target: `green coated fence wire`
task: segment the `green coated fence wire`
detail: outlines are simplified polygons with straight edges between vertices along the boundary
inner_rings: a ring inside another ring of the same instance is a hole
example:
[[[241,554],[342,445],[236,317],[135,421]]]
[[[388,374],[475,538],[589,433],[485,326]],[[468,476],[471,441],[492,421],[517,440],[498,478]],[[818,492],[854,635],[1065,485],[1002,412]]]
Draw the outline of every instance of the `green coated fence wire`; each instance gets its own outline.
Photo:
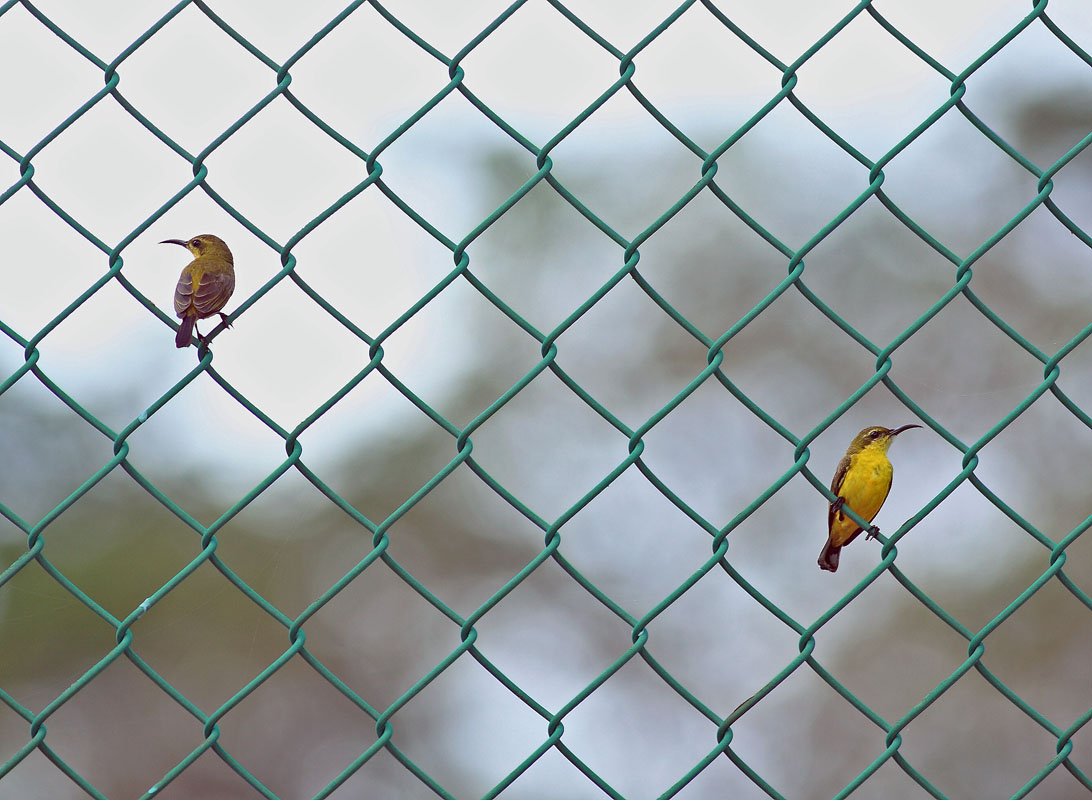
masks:
[[[1055,751],[1010,797],[1026,797],[1047,781],[1063,775],[1068,796],[1092,792],[1092,779],[1074,757],[1075,738],[1092,716],[1090,707],[1062,726],[986,667],[986,639],[1046,586],[1063,589],[1091,612],[1092,598],[1066,571],[1067,551],[1092,524],[1092,514],[1058,538],[1049,537],[977,476],[980,451],[1047,393],[1090,430],[1092,416],[1059,386],[1060,362],[1092,334],[1091,322],[1051,353],[1036,346],[975,292],[974,270],[986,254],[1036,211],[1048,214],[1089,248],[1092,238],[1054,202],[1054,178],[1092,143],[1092,131],[1051,163],[1036,164],[966,105],[969,78],[1027,29],[1051,37],[1087,68],[1092,58],[1048,13],[1042,0],[961,71],[942,64],[884,16],[882,4],[861,0],[790,63],[784,63],[744,30],[726,4],[687,0],[624,52],[561,1],[545,2],[586,43],[617,63],[618,77],[546,142],[535,142],[474,92],[463,63],[531,0],[513,2],[454,54],[445,54],[399,17],[399,6],[359,0],[349,4],[281,63],[217,15],[214,3],[186,0],[173,7],[109,62],[94,53],[32,2],[7,0],[0,15],[28,14],[80,58],[102,72],[103,86],[24,153],[0,141],[20,177],[0,193],[0,204],[33,198],[106,256],[108,269],[39,330],[23,330],[0,318],[0,331],[23,351],[24,361],[0,382],[0,395],[22,382],[37,382],[112,445],[112,457],[38,520],[23,518],[0,496],[0,513],[25,536],[25,549],[2,565],[0,592],[34,564],[114,632],[115,645],[66,688],[34,708],[9,687],[0,686],[2,705],[22,720],[19,746],[0,752],[0,793],[23,764],[43,757],[84,796],[111,800],[55,746],[65,704],[94,685],[114,665],[127,662],[194,720],[200,739],[143,794],[144,799],[166,792],[198,759],[217,758],[249,788],[247,796],[280,798],[222,738],[222,721],[289,664],[303,662],[374,727],[375,740],[338,766],[314,799],[332,796],[372,761],[395,761],[423,793],[445,798],[498,797],[549,758],[563,758],[585,778],[586,796],[628,797],[584,758],[565,732],[571,714],[629,665],[640,663],[707,722],[704,754],[650,796],[684,796],[693,783],[719,766],[743,774],[758,796],[787,797],[781,777],[736,750],[737,725],[781,685],[802,672],[816,675],[880,732],[869,762],[835,794],[846,798],[883,768],[898,770],[914,784],[912,796],[950,797],[903,747],[903,730],[972,671],[1042,730]],[[102,290],[120,287],[152,315],[172,327],[177,321],[131,282],[123,270],[125,249],[189,197],[204,194],[279,257],[281,269],[249,296],[237,297],[228,321],[245,325],[247,312],[281,285],[293,285],[368,350],[354,375],[292,429],[284,428],[215,366],[212,346],[200,345],[194,368],[135,418],[116,430],[58,384],[40,362],[49,336]],[[880,384],[961,455],[961,470],[909,519],[882,538],[881,560],[815,621],[799,620],[768,597],[731,559],[731,534],[798,475],[829,501],[825,466],[812,470],[810,445]],[[281,463],[208,525],[200,522],[131,462],[134,434],[197,379],[209,379],[285,444]],[[369,333],[299,274],[293,248],[365,191],[377,195],[450,252],[455,266],[382,331]],[[552,377],[628,442],[627,455],[556,518],[543,517],[474,457],[475,433],[533,382]],[[450,460],[387,516],[371,519],[304,461],[301,436],[369,377],[380,376],[451,440]],[[103,240],[35,181],[35,160],[91,111],[113,103],[192,168],[193,178],[117,242]],[[461,613],[392,554],[391,528],[462,467],[543,535],[540,551],[470,613]],[[539,359],[465,425],[448,418],[401,379],[384,358],[389,339],[449,287],[467,285],[538,345]],[[558,568],[630,630],[630,644],[585,685],[559,704],[545,703],[479,648],[480,621],[545,565]],[[621,265],[552,329],[538,329],[471,268],[470,246],[535,190],[555,194],[622,252]],[[626,472],[635,472],[709,537],[708,558],[640,617],[632,613],[568,559],[561,546],[563,528]],[[458,241],[448,236],[384,181],[384,154],[437,106],[452,98],[466,104],[525,152],[534,173]],[[969,628],[900,569],[897,546],[908,533],[961,487],[970,486],[1050,554],[1042,571],[984,625]],[[127,100],[121,79],[130,59],[182,13],[200,13],[268,72],[268,92],[198,152],[192,153]],[[887,574],[966,644],[962,661],[900,717],[885,716],[847,687],[815,657],[816,634]],[[109,476],[125,476],[195,533],[185,564],[136,607],[114,613],[87,593],[51,553],[50,526]],[[282,652],[216,707],[194,700],[142,657],[137,622],[195,574],[212,568],[287,634]],[[277,240],[218,192],[205,162],[263,110],[281,99],[332,143],[359,162],[362,179],[284,241]],[[222,530],[287,473],[301,475],[369,537],[372,547],[297,614],[289,614],[243,578],[219,551]],[[458,629],[458,643],[391,703],[371,703],[307,643],[307,623],[372,567],[388,570]],[[635,428],[627,424],[559,363],[557,340],[624,282],[635,287],[706,352],[705,369]],[[1040,383],[976,439],[963,441],[921,406],[890,374],[899,348],[956,302],[966,302],[1042,367]],[[788,293],[799,295],[874,359],[874,373],[809,430],[791,431],[742,389],[727,366],[724,347]],[[292,68],[364,7],[387,23],[383,35],[407,41],[447,71],[448,81],[369,150],[325,120],[292,91]],[[885,169],[943,118],[963,119],[1004,158],[1035,179],[1035,193],[991,235],[965,255],[941,242],[884,191]],[[866,204],[877,205],[952,267],[948,291],[889,341],[872,341],[808,285],[808,256]],[[738,403],[793,447],[793,464],[724,524],[715,524],[690,504],[646,460],[646,435],[701,389],[711,385],[723,390],[724,402]],[[797,654],[777,672],[755,681],[756,693],[732,711],[714,707],[657,657],[648,628],[710,573],[731,582],[797,637]],[[796,96],[800,70],[848,26],[864,22],[886,33],[887,42],[948,82],[948,97],[873,161]],[[554,173],[554,150],[615,97],[627,95],[692,156],[693,184],[632,238],[614,229]],[[791,109],[862,168],[862,190],[799,246],[789,245],[759,223],[718,179],[718,161],[766,118]],[[786,270],[771,291],[718,336],[711,336],[683,314],[639,268],[642,247],[697,198],[712,199],[781,256]],[[473,659],[514,700],[541,718],[543,735],[533,751],[510,763],[487,791],[470,794],[436,774],[399,745],[397,715],[458,662]],[[641,91],[634,59],[688,14],[700,14],[780,74],[780,90],[717,146],[705,151]]]

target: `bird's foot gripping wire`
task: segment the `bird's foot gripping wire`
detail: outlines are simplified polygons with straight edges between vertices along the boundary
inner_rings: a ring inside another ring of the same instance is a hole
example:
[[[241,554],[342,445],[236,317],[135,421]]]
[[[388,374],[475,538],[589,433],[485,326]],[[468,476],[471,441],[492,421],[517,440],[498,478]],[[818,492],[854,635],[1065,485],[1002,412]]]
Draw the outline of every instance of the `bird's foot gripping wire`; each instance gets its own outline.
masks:
[[[867,531],[866,540],[874,540],[879,535],[880,531],[877,526],[873,525]]]
[[[845,498],[840,496],[830,505],[830,513],[835,514],[841,510],[845,503]]]
[[[222,321],[226,328],[231,328],[232,324],[229,320],[227,315],[223,312],[219,312],[219,317],[220,315]]]

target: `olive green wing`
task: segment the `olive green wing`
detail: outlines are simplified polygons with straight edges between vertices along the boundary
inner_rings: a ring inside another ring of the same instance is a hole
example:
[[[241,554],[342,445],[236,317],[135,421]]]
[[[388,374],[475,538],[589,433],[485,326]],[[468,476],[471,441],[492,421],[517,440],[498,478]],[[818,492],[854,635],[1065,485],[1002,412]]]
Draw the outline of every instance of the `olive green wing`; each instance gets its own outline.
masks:
[[[850,456],[846,455],[839,463],[836,470],[830,486],[830,491],[837,496],[841,497],[841,488],[851,462]],[[828,513],[828,534],[832,528],[835,515],[834,504],[831,503]]]
[[[233,292],[235,285],[234,273],[228,272],[213,273],[207,272],[202,276],[196,291],[193,295],[193,303],[197,310],[199,318],[206,318],[220,311],[226,304]]]

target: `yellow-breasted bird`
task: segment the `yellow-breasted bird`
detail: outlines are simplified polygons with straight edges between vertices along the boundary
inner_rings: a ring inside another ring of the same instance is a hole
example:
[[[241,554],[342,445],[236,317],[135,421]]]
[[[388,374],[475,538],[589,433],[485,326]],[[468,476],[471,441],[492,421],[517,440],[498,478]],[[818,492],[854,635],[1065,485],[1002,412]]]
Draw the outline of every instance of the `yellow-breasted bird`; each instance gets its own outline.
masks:
[[[892,483],[893,469],[886,452],[896,436],[906,430],[922,427],[914,423],[893,429],[877,426],[866,427],[855,436],[835,472],[830,488],[837,498],[829,507],[828,520],[828,540],[818,558],[818,564],[824,570],[833,572],[837,570],[841,548],[850,543],[861,531],[861,527],[842,511],[843,505],[847,505],[864,520],[871,522],[885,501]],[[873,538],[880,532],[873,526],[868,529],[867,538]]]
[[[196,330],[196,321],[218,314],[226,324],[228,319],[221,311],[234,291],[235,279],[232,253],[222,239],[212,234],[202,234],[187,240],[172,239],[161,242],[179,245],[187,248],[195,257],[183,270],[175,290],[174,303],[176,315],[182,319],[175,341],[177,348],[190,346],[192,333]],[[203,341],[202,334],[197,330],[198,341]]]

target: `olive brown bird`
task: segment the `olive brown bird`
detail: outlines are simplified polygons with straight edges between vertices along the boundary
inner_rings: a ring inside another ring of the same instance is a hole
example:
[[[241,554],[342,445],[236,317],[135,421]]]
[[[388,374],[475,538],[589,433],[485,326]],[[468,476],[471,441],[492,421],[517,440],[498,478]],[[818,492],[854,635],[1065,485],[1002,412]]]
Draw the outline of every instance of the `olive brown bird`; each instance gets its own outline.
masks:
[[[212,234],[202,234],[186,240],[171,239],[160,242],[179,245],[187,248],[195,257],[183,270],[175,290],[174,305],[176,314],[182,321],[177,332],[175,342],[178,349],[190,346],[192,333],[196,331],[198,340],[203,342],[204,338],[196,328],[197,320],[219,314],[224,323],[230,327],[226,315],[221,311],[233,293],[235,282],[233,259],[231,252],[223,240]]]
[[[828,539],[818,559],[819,566],[824,570],[835,572],[838,567],[840,550],[860,534],[862,528],[842,510],[846,505],[869,524],[882,507],[892,484],[893,469],[887,455],[888,449],[896,436],[909,429],[922,427],[913,423],[892,429],[877,426],[866,427],[855,436],[835,472],[830,488],[837,498],[829,507],[828,520]],[[875,526],[870,526],[866,539],[874,538],[880,532]]]

